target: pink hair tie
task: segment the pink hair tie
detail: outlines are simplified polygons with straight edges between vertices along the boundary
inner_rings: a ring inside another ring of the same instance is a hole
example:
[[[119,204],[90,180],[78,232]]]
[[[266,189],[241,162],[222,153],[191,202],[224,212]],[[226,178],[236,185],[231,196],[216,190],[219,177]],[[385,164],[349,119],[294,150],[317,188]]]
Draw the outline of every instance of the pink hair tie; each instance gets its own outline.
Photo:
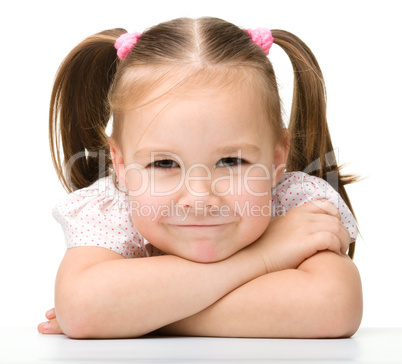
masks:
[[[117,55],[121,61],[122,60],[123,60],[131,50],[137,42],[141,35],[142,34],[138,32],[134,32],[132,33],[126,33],[121,35],[116,41],[114,46],[117,50]]]
[[[247,29],[246,31],[249,35],[254,43],[259,46],[263,48],[265,54],[268,55],[271,47],[274,41],[274,39],[271,32],[268,28],[259,28],[255,29]]]

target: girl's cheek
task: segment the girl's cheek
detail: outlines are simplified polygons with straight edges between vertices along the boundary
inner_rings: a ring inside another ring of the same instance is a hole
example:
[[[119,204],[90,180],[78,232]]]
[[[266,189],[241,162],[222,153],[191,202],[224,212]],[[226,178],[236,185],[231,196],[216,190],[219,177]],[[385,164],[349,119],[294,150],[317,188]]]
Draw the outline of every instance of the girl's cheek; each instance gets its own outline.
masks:
[[[214,178],[211,184],[211,193],[217,196],[232,196],[236,195],[237,186],[241,186],[241,174],[237,175],[219,175]]]
[[[240,172],[236,171],[231,173],[221,173],[214,176],[211,185],[211,193],[212,193],[218,196],[241,196],[245,195],[266,196],[268,191],[271,189],[271,181],[269,173],[266,168],[252,166],[252,168],[243,168]]]
[[[241,194],[236,198],[236,205],[243,209],[243,211],[250,211],[249,215],[255,217],[260,215],[266,217],[271,216],[271,212],[272,206],[270,185],[265,182],[258,182],[254,181],[248,185],[243,185]],[[250,212],[254,211],[254,213]]]
[[[134,163],[127,166],[125,173],[125,179],[124,183],[130,197],[138,197],[146,193],[149,188],[149,176],[147,172],[143,167]]]
[[[259,201],[257,200],[264,201],[271,198],[271,183],[268,182],[270,181],[257,181],[255,180],[248,183],[243,186],[243,191],[242,195],[251,200],[252,200]]]
[[[128,191],[130,196],[135,197],[148,196],[152,197],[169,196],[178,191],[185,182],[180,173],[178,173],[167,171],[156,171],[152,169],[146,169],[134,163],[126,168],[124,185]]]
[[[244,173],[241,185],[236,187],[240,192],[236,198],[238,206],[245,218],[262,218],[265,220],[271,216],[272,209],[271,190],[272,183],[269,175],[264,168],[254,168],[247,171],[250,173]]]
[[[244,167],[240,176],[234,180],[236,184],[235,188],[238,192],[237,194],[253,200],[255,198],[264,200],[265,199],[270,198],[270,194],[272,182],[271,179],[271,174],[264,164],[256,164],[248,167]]]
[[[155,224],[157,224],[159,212],[157,207],[154,202],[145,196],[141,196],[140,198],[130,198],[130,210],[133,223],[140,233],[142,235],[148,240],[149,240],[153,233],[155,229]]]
[[[167,197],[171,196],[177,192],[181,189],[184,183],[184,177],[180,172],[170,171],[157,171],[155,172],[151,171],[149,175],[149,195],[153,197]]]

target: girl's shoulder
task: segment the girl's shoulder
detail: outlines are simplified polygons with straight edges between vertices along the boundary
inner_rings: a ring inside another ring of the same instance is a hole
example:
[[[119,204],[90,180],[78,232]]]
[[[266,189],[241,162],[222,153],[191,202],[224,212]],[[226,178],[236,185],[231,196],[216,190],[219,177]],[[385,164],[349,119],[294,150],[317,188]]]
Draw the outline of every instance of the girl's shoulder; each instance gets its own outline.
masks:
[[[336,191],[328,182],[321,178],[314,176],[308,174],[303,172],[298,171],[296,172],[288,172],[283,174],[281,178],[278,182],[274,189],[276,190],[276,196],[282,196],[287,193],[292,194],[293,190],[300,193],[295,196],[299,196],[301,191],[303,192],[305,198],[310,198],[310,200],[315,200],[324,198],[328,199],[333,197],[335,195],[339,195]]]
[[[67,248],[82,246],[98,246],[112,250],[128,258],[141,257],[149,255],[145,246],[146,243],[132,222],[128,207],[129,205],[128,195],[121,188],[116,188],[113,176],[108,176],[98,180],[88,187],[72,192],[58,202],[52,212],[53,216],[61,225],[64,231]]]
[[[355,240],[357,235],[357,225],[352,213],[335,188],[323,179],[303,172],[289,172],[284,174],[272,190],[272,216],[278,216],[283,215],[290,209],[301,205],[305,203],[321,199],[327,199],[337,208],[340,214],[342,223],[346,226],[353,240]]]

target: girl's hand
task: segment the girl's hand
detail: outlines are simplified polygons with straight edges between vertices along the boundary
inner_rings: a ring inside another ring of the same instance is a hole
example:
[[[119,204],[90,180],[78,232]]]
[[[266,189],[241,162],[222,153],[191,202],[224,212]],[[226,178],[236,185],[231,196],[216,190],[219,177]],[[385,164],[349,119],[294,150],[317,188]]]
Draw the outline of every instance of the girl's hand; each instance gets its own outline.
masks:
[[[62,330],[61,330],[57,321],[54,308],[53,308],[48,311],[47,311],[45,316],[50,321],[40,323],[37,328],[39,333],[46,334],[63,334]]]
[[[305,260],[311,257],[319,251],[329,250],[341,255],[346,253],[351,241],[350,236],[346,228],[341,222],[339,212],[333,204],[326,200],[317,200],[297,207],[288,211],[285,216],[271,218],[270,222],[267,229],[264,233],[250,248],[255,249],[263,257],[266,267],[268,273],[288,269],[295,269]]]

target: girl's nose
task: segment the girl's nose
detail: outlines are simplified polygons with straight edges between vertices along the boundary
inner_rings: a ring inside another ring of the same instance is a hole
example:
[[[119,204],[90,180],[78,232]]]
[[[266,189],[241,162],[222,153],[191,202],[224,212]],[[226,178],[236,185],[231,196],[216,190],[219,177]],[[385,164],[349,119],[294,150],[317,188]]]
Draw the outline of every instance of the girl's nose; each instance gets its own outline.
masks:
[[[205,176],[201,176],[197,177],[193,176],[187,179],[184,184],[179,193],[179,197],[176,201],[177,204],[187,208],[202,204],[205,208],[206,207],[220,206],[221,202],[221,198],[213,191],[211,179]]]

